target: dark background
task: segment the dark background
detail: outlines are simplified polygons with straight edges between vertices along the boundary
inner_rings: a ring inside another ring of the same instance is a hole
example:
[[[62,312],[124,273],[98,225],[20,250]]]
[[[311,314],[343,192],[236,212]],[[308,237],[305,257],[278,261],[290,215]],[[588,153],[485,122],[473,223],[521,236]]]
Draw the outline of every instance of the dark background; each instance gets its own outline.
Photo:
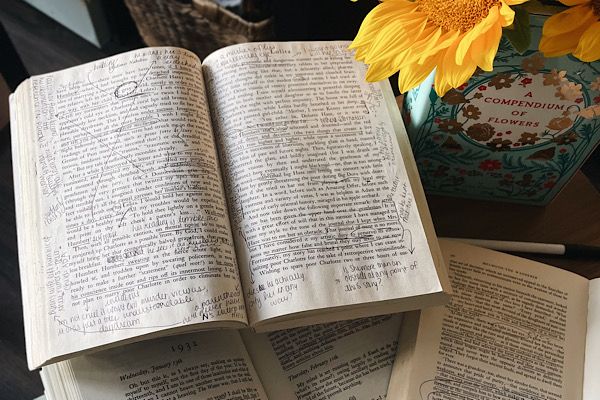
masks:
[[[13,48],[5,41],[0,40],[0,67],[10,84],[16,84],[29,75],[35,75],[62,69],[132,49],[144,46],[122,0],[105,0],[104,5],[110,17],[111,28],[115,33],[115,39],[103,49],[99,49],[28,5],[18,0],[1,0],[0,5],[0,21],[12,43]],[[0,399],[33,399],[44,392],[37,372],[29,372],[26,366],[22,310],[18,267],[10,142],[10,134],[8,126],[0,132],[0,369],[3,373],[0,377]],[[277,40],[309,40],[352,39],[365,15],[377,2],[364,0],[354,3],[349,0],[300,1],[286,0],[274,0],[271,11],[275,17],[275,34]],[[600,189],[600,154],[597,150],[582,169],[596,187]],[[23,64],[10,54],[15,49]]]

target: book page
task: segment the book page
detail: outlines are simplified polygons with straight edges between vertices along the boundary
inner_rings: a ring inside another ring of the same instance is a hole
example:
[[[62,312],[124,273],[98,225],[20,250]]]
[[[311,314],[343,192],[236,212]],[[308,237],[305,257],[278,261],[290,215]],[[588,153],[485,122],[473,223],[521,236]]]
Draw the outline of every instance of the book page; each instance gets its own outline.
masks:
[[[553,400],[581,400],[588,291],[588,280],[570,272],[513,256],[446,240],[440,241],[443,252],[448,260],[454,295],[450,305],[422,310],[415,347],[411,351],[409,363],[402,353],[397,354],[403,368],[412,368],[409,374],[395,365],[388,397],[392,399],[446,399],[469,398],[502,400],[517,399]],[[392,391],[393,387],[406,386],[409,381],[410,389]]]
[[[38,198],[20,199],[20,207],[32,207],[25,201],[38,202],[40,221],[33,221],[39,242],[19,243],[25,247],[38,246],[43,263],[34,273],[38,277],[45,304],[37,304],[48,333],[37,341],[48,341],[50,356],[64,354],[163,329],[204,322],[224,321],[246,323],[245,312],[224,195],[206,100],[200,62],[193,53],[174,48],[150,48],[127,53],[63,71],[32,78],[30,94],[35,114],[32,138],[37,144],[37,154],[26,154],[30,159],[20,161],[35,163],[36,177],[18,176],[17,180],[31,178]]]
[[[589,288],[589,295],[587,321],[586,348],[585,351],[584,377],[583,384],[583,400],[590,400],[597,399],[600,392],[600,374],[597,363],[600,358],[600,279],[595,279],[590,281]]]
[[[299,400],[320,399],[343,400],[353,399],[370,400],[385,400],[392,363],[395,355],[400,324],[402,319],[401,315],[396,314],[292,329],[268,333],[256,334],[249,331],[243,331],[242,336],[258,374],[270,399],[285,400]]]
[[[51,365],[42,369],[42,375],[49,400],[55,399],[68,400],[133,400],[174,399],[191,400],[195,399],[214,400],[268,400],[266,395],[238,332],[234,331],[212,331],[199,333],[162,338],[143,343],[137,343]]]
[[[384,94],[389,84],[369,84],[364,81],[364,65],[354,62],[345,42],[308,42],[304,43],[263,43],[232,46],[215,52],[204,61],[204,69],[230,210],[232,224],[250,323],[304,311],[359,304],[441,292],[441,286],[424,231],[412,188],[397,141]],[[364,311],[373,315],[378,308],[370,307]]]

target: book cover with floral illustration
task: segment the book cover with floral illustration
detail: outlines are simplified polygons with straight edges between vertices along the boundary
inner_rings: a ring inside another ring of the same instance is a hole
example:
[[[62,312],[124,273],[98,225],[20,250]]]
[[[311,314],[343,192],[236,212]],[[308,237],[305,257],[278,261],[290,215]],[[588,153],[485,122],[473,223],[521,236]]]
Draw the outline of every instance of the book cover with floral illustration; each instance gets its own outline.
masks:
[[[540,205],[547,204],[569,180],[600,141],[600,61],[584,63],[573,57],[546,58],[536,49],[546,16],[531,15],[532,41],[529,49],[520,55],[506,39],[502,38],[492,72],[476,73],[467,84],[447,92],[441,99],[432,88],[433,76],[405,96],[404,116],[423,184],[428,193]]]

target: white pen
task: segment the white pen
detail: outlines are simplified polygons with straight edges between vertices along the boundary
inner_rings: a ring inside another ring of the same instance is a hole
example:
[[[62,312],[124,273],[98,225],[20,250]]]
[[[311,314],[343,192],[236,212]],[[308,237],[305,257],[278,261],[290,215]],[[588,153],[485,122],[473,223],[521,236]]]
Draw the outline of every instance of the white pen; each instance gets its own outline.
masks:
[[[600,258],[600,246],[573,244],[544,243],[532,242],[510,241],[491,240],[467,238],[460,238],[440,237],[440,239],[446,239],[458,241],[494,250],[506,252],[528,253],[541,254],[558,255],[568,257],[575,257]]]

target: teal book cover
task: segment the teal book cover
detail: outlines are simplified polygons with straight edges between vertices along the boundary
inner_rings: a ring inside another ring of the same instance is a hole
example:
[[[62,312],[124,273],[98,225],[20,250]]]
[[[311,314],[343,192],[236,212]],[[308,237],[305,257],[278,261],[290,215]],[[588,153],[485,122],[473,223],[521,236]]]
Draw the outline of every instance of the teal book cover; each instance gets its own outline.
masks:
[[[571,56],[546,59],[537,49],[545,16],[531,15],[532,46],[520,55],[506,38],[502,38],[492,72],[477,72],[467,84],[452,90],[440,98],[432,88],[433,76],[405,96],[403,114],[424,187],[428,193],[536,205],[544,205],[551,201],[579,168],[600,141],[600,62],[584,63]]]

